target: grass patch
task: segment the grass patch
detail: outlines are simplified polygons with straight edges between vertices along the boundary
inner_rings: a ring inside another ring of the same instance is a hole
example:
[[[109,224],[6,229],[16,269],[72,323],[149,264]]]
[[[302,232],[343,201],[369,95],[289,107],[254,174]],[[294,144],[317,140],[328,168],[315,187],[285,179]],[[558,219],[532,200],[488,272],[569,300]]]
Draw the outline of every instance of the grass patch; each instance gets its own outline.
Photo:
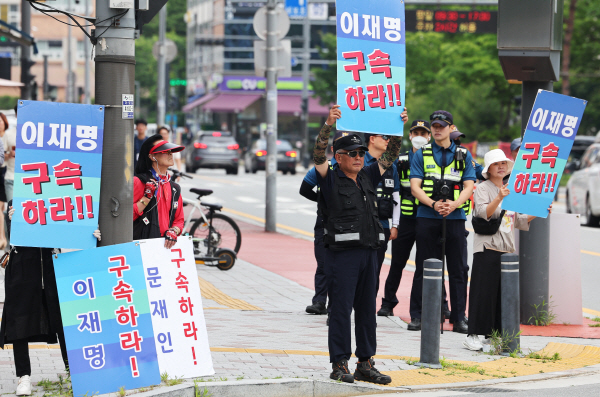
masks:
[[[547,303],[544,299],[541,304],[531,304],[535,311],[535,314],[530,317],[527,322],[532,325],[539,326],[547,326],[553,323],[556,318],[556,315],[553,311],[553,302],[551,301]]]
[[[531,352],[525,357],[531,359],[542,360],[543,364],[549,361],[555,362],[562,359],[557,351],[553,356],[543,356],[536,352]]]

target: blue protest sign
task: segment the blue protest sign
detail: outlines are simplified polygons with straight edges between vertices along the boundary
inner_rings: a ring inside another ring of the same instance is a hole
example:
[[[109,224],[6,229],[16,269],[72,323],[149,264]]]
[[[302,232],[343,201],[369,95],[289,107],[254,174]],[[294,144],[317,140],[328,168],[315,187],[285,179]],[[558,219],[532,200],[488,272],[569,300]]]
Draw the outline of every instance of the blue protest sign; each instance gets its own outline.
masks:
[[[565,166],[575,139],[587,101],[547,91],[539,90],[528,123],[520,149],[507,186],[511,192],[502,202],[502,209],[546,218],[548,214],[547,209],[553,201]]]
[[[337,121],[337,130],[344,130],[393,135],[402,135],[403,123],[400,117],[404,107],[406,71],[404,2],[396,0],[338,0],[336,4],[337,22],[337,100],[343,117]]]
[[[288,14],[289,18],[301,18],[306,16],[307,4],[308,0],[285,0],[285,9]]]
[[[71,252],[59,255],[54,261],[61,313],[68,354],[74,396],[101,394],[117,391],[121,386],[130,389],[159,384],[161,381],[141,253],[138,245],[134,242],[83,251]]]
[[[16,210],[11,224],[11,244],[19,246],[82,249],[96,247],[96,240],[91,233],[98,228],[98,219],[104,124],[104,106],[30,101],[19,101],[16,138],[13,206]]]

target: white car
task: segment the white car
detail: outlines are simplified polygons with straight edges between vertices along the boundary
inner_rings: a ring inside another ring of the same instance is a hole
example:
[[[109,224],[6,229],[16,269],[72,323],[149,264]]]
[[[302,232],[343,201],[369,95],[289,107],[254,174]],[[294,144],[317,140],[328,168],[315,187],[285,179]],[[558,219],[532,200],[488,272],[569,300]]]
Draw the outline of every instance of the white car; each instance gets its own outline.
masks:
[[[568,213],[579,213],[584,215],[582,218],[587,226],[597,226],[600,222],[600,143],[595,143],[588,147],[580,161],[576,160],[575,166],[576,170],[573,173],[567,184],[566,203]]]

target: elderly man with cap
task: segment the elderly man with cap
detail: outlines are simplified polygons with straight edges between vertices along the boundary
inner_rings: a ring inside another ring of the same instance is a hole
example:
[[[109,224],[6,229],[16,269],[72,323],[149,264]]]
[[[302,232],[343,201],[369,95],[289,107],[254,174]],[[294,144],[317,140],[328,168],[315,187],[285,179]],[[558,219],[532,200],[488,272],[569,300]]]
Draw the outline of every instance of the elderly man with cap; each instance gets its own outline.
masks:
[[[184,222],[183,207],[180,186],[169,178],[168,168],[174,164],[173,153],[183,151],[184,147],[167,142],[159,135],[154,135],[146,140],[141,146],[139,158],[135,169],[133,203],[133,239],[143,239],[165,237],[165,248],[171,248],[176,242],[183,229]]]
[[[411,125],[409,136],[412,146],[411,150],[401,153],[397,162],[397,170],[400,180],[400,205],[395,207],[400,213],[400,222],[397,234],[397,238],[392,241],[392,253],[391,266],[385,283],[384,294],[381,307],[377,314],[379,316],[393,316],[393,309],[399,303],[396,296],[404,269],[409,258],[416,236],[416,217],[418,202],[411,193],[410,182],[410,163],[416,151],[420,149],[429,142],[431,136],[430,123],[425,120],[414,120]]]
[[[413,195],[419,202],[417,213],[416,238],[417,245],[416,266],[411,293],[410,306],[411,324],[420,326],[421,320],[423,272],[424,260],[434,258],[442,260],[442,245],[444,243],[450,284],[451,319],[454,324],[453,332],[466,333],[468,329],[465,319],[466,303],[464,271],[463,265],[466,216],[462,207],[472,193],[476,178],[471,155],[466,149],[457,146],[450,138],[451,128],[454,124],[452,114],[443,110],[432,112],[430,120],[434,140],[415,153],[411,162],[411,190]],[[442,234],[444,221],[446,225],[446,236]]]
[[[364,158],[367,148],[357,134],[345,133],[333,143],[333,151],[337,164],[330,169],[325,153],[329,139],[331,127],[342,115],[338,104],[331,108],[327,121],[318,135],[313,154],[318,183],[322,197],[322,207],[325,223],[325,266],[328,279],[331,314],[328,335],[329,352],[333,370],[329,378],[351,383],[356,379],[375,383],[386,384],[391,382],[391,377],[381,374],[374,366],[373,356],[376,352],[376,304],[377,250],[381,243],[385,244],[383,229],[379,221],[375,188],[388,168],[392,165],[399,153],[401,142],[400,137],[391,137],[386,150],[376,162],[364,168]],[[357,367],[353,376],[348,369],[348,361],[351,356],[351,314],[354,307]],[[406,110],[401,115],[403,122],[407,120]]]
[[[511,153],[511,157],[512,157],[514,161],[516,161],[521,144],[522,140],[522,138],[515,138],[511,143],[510,147]]]

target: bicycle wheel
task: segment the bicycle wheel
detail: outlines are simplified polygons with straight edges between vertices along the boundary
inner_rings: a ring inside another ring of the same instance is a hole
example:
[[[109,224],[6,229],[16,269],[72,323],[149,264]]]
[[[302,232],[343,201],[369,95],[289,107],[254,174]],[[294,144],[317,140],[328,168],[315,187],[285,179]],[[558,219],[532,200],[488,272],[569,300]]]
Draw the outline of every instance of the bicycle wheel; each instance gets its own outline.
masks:
[[[213,249],[224,248],[232,249],[237,254],[241,246],[241,231],[235,222],[230,218],[222,214],[214,214],[212,221],[212,230],[214,234],[209,233],[210,228],[206,224],[203,219],[198,219],[192,226],[190,230],[190,235],[208,241],[209,236],[212,238],[211,243]]]

